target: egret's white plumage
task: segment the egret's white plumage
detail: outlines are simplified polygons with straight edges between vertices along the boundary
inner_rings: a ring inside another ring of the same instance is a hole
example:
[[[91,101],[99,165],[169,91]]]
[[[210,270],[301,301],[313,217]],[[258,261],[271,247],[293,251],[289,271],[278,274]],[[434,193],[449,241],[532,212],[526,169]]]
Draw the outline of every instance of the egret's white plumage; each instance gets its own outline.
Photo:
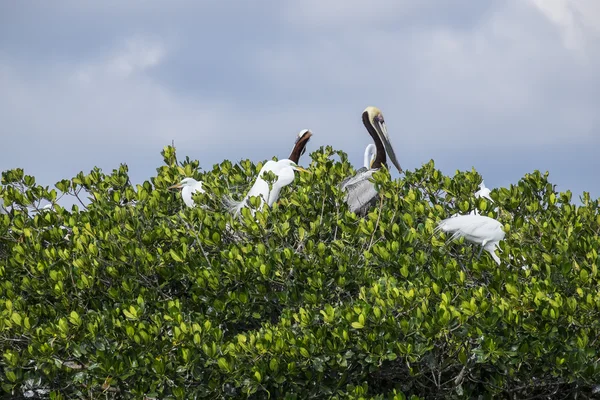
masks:
[[[436,228],[436,232],[440,230],[447,233],[452,233],[451,239],[463,237],[468,241],[481,245],[483,250],[489,252],[496,263],[500,264],[500,260],[494,251],[505,235],[500,222],[490,217],[478,215],[461,215],[449,218],[441,221]]]
[[[371,136],[375,144],[375,157],[372,163],[369,159],[369,166],[359,169],[355,175],[344,180],[340,185],[341,189],[346,191],[345,201],[348,205],[349,211],[359,214],[365,214],[368,210],[377,200],[378,195],[374,183],[370,180],[373,174],[383,166],[387,166],[386,161],[386,154],[401,173],[401,168],[397,160],[387,132],[387,130],[383,116],[381,112],[377,107],[369,106],[364,111],[362,115],[363,123]]]
[[[265,203],[270,207],[278,200],[281,189],[286,186],[292,183],[295,177],[294,171],[298,171],[309,172],[298,166],[294,161],[287,159],[276,161],[271,160],[266,162],[261,169],[255,182],[245,197],[242,201],[237,202],[230,198],[225,197],[225,202],[227,206],[234,215],[238,215],[243,207],[247,207],[249,198],[256,196],[260,198],[260,203],[259,210],[262,210]],[[277,180],[271,184],[271,189],[268,183],[262,176],[268,171],[272,172],[277,176]]]
[[[376,155],[376,147],[375,145],[371,143],[366,147],[364,155],[364,168],[369,169],[370,169],[375,159]]]
[[[490,196],[491,190],[485,186],[484,182],[483,180],[479,186],[480,189],[476,192],[475,192],[474,196],[477,198],[483,197],[488,199],[493,202],[492,198]]]
[[[197,181],[193,178],[187,177],[177,184],[168,188],[171,189],[181,189],[181,193],[184,203],[189,207],[195,207],[195,203],[192,196],[196,193],[205,193],[205,190],[203,188],[203,184],[201,181]]]

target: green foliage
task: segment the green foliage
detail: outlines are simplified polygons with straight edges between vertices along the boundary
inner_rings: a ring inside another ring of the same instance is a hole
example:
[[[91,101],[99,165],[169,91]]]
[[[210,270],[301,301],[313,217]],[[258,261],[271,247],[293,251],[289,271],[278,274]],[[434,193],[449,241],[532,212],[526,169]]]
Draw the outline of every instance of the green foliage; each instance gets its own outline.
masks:
[[[0,385],[6,397],[79,398],[303,398],[389,399],[558,396],[567,397],[571,392],[590,397],[599,382],[600,299],[598,265],[600,218],[597,201],[585,194],[580,205],[573,205],[570,193],[556,193],[546,174],[530,173],[513,186],[492,191],[494,203],[473,197],[481,178],[476,172],[458,172],[451,179],[436,169],[432,161],[394,181],[385,169],[373,175],[381,200],[363,219],[348,212],[337,184],[353,172],[345,154],[325,147],[311,154],[310,174],[297,174],[294,183],[283,190],[278,204],[252,215],[247,209],[238,220],[223,209],[222,196],[243,197],[262,166],[246,160],[234,165],[227,160],[200,175],[197,161],[178,162],[172,146],[163,151],[164,163],[149,181],[133,186],[124,165],[107,175],[98,169],[58,182],[53,189],[40,186],[21,170],[5,171],[0,195],[11,212],[0,215]],[[507,230],[498,267],[485,252],[479,259],[473,255],[478,249],[433,233],[438,220],[475,209],[500,220]],[[187,175],[203,181],[207,192],[194,197],[208,208],[185,208],[178,193],[166,189]],[[55,203],[64,196],[76,198],[79,204],[68,210]],[[54,203],[52,210],[39,207],[42,202]]]

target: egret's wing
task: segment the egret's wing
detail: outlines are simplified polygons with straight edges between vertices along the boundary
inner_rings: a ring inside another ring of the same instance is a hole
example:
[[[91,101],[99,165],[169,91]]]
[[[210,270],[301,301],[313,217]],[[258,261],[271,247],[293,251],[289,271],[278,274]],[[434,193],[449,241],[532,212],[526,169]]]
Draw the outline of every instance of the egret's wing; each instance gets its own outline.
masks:
[[[477,198],[483,197],[488,199],[493,202],[493,201],[490,196],[491,190],[487,188],[483,188],[475,192],[474,196]]]
[[[234,214],[237,214],[242,205],[242,202],[235,201],[232,197],[227,196],[223,196],[222,201],[225,208],[230,212]]]
[[[485,221],[477,218],[473,215],[459,215],[454,217],[446,219],[442,221],[438,224],[437,230],[441,230],[448,233],[453,233],[451,239],[468,235],[470,233]]]
[[[499,266],[501,262],[499,257],[496,255],[495,250],[497,247],[499,251],[500,249],[498,246],[498,242],[494,241],[487,244],[483,247],[483,249],[490,253],[490,254]]]
[[[375,171],[376,170],[366,170],[362,171],[360,170],[356,175],[345,182],[341,188],[347,192],[345,199],[351,212],[360,213],[364,213],[376,200],[378,195],[373,182],[369,180]]]
[[[504,232],[502,231],[500,222],[488,217],[479,215],[461,215],[441,221],[435,231],[453,232],[451,239],[462,237],[472,242],[481,243],[485,240],[501,240],[504,236]]]
[[[203,182],[201,181],[197,181],[193,186],[193,188],[192,193],[197,192],[201,193],[205,193],[205,191],[203,187]]]

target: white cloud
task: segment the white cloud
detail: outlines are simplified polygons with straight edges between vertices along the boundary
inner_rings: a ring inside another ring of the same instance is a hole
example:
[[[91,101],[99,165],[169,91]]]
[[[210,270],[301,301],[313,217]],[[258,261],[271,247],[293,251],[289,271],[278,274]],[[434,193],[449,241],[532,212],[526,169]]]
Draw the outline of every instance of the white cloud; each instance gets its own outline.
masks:
[[[86,62],[73,68],[72,76],[75,82],[87,85],[100,80],[119,80],[142,75],[145,71],[157,66],[165,59],[166,53],[164,44],[159,41],[136,37],[124,40],[118,49],[112,51],[107,55],[94,62]]]
[[[114,167],[120,162],[137,163],[141,154],[156,154],[174,139],[176,145],[184,147],[198,140],[207,150],[221,142],[210,133],[215,131],[226,112],[227,105],[219,102],[208,102],[198,98],[180,97],[155,80],[150,72],[163,61],[167,53],[162,42],[138,39],[125,39],[115,50],[93,61],[74,64],[53,64],[39,71],[13,67],[10,59],[0,57],[0,85],[8,95],[0,97],[1,120],[0,129],[8,134],[3,137],[3,149],[12,149],[11,153],[3,157],[1,169],[29,166],[29,172],[48,178],[51,172],[59,170],[61,174],[73,174],[82,169],[88,169],[95,165]],[[55,172],[50,179],[53,183],[61,177]]]
[[[159,64],[164,57],[165,53],[163,46],[158,43],[153,43],[140,39],[128,39],[126,43],[125,51],[116,54],[108,64],[109,71],[122,76],[128,76],[137,71],[143,71]]]
[[[497,146],[557,144],[564,140],[585,142],[591,140],[597,123],[598,96],[588,92],[591,82],[600,83],[598,56],[591,54],[586,63],[580,62],[554,38],[548,35],[549,26],[529,4],[517,0],[491,2],[466,24],[456,24],[439,17],[438,2],[423,2],[417,7],[414,2],[397,2],[381,0],[367,6],[362,2],[310,4],[292,2],[284,14],[304,39],[302,46],[269,48],[257,54],[254,66],[279,87],[284,87],[290,97],[313,92],[315,104],[325,103],[331,111],[352,104],[376,103],[383,109],[388,120],[398,121],[395,130],[406,145],[430,152],[432,146],[477,147],[494,137]],[[473,7],[471,2],[457,4],[463,8],[452,12],[469,14]],[[333,98],[331,91],[345,97],[343,102]],[[317,21],[319,29],[313,33],[311,23]],[[579,1],[589,7],[595,0]],[[350,122],[341,131],[350,131]],[[390,21],[396,19],[396,28]]]
[[[585,52],[589,51],[589,46],[597,45],[598,37],[600,33],[600,2],[593,0],[530,0],[533,5],[550,21],[560,29],[563,42],[568,49]]]

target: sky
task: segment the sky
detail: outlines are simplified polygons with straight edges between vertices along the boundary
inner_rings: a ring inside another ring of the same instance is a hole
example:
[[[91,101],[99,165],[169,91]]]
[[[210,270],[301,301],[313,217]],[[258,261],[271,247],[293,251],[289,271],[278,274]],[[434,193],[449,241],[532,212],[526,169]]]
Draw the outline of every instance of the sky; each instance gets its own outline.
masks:
[[[162,163],[161,149],[174,141],[179,159],[198,159],[204,171],[227,158],[234,162],[248,158],[255,162],[288,156],[298,131],[309,127],[314,135],[307,147],[309,153],[326,144],[347,152],[353,165],[361,167],[364,148],[371,140],[360,120],[363,109],[371,104],[381,108],[401,167],[412,171],[432,159],[445,174],[476,168],[489,188],[506,187],[535,170],[547,171],[559,190],[572,190],[576,197],[584,191],[600,197],[600,54],[600,0],[327,0],[237,0],[68,0],[40,1],[0,1],[0,170],[22,168],[45,186],[100,166],[106,173],[126,162],[134,184],[151,178]],[[299,163],[305,166],[310,162],[306,156]]]

